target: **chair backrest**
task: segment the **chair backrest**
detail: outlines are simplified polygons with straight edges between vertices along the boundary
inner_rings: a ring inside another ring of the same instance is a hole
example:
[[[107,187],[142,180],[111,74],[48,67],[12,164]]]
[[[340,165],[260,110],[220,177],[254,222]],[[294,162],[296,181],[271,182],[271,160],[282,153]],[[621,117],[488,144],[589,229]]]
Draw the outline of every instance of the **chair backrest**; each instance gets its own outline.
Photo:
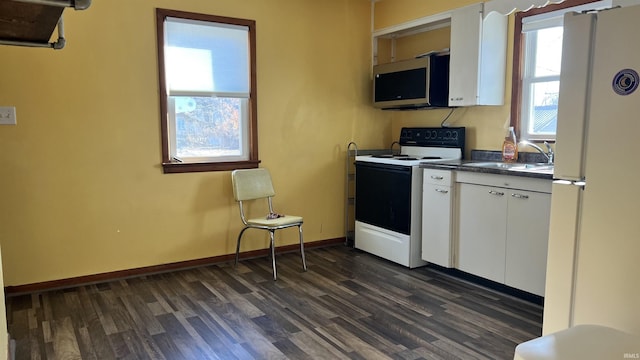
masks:
[[[231,172],[232,179],[234,198],[237,201],[251,200],[275,196],[275,193],[269,171],[265,168],[258,168],[252,169],[235,170]]]

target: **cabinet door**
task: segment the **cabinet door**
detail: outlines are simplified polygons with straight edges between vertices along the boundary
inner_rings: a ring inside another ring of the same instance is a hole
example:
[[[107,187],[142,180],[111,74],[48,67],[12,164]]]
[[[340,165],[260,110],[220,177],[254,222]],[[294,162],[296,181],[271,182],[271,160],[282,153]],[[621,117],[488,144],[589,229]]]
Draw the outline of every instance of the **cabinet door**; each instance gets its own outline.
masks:
[[[507,189],[508,199],[506,261],[505,284],[544,297],[549,229],[551,194]]]
[[[479,3],[457,9],[452,12],[451,23],[450,58],[450,81],[449,106],[493,105],[502,105],[504,101],[507,51],[508,17],[493,11],[483,17],[483,4]]]
[[[479,75],[478,77],[480,54],[480,43],[482,31],[482,3],[472,5],[453,10],[451,20],[450,59],[450,75],[449,106],[462,106],[477,105]]]
[[[507,189],[460,183],[458,189],[459,207],[458,218],[459,222],[458,243],[458,268],[463,271],[501,283],[505,281],[505,263],[507,207]]]
[[[446,267],[452,267],[451,254],[451,223],[452,195],[450,186],[430,185],[426,178],[423,190],[422,225],[422,259],[431,263]]]

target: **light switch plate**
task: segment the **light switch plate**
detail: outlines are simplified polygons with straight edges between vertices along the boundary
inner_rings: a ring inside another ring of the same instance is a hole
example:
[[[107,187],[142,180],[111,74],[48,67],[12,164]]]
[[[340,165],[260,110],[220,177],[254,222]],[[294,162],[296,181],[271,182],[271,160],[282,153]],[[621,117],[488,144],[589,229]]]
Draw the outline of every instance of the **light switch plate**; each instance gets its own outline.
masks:
[[[15,125],[17,124],[16,115],[16,108],[11,106],[0,106],[0,125]]]

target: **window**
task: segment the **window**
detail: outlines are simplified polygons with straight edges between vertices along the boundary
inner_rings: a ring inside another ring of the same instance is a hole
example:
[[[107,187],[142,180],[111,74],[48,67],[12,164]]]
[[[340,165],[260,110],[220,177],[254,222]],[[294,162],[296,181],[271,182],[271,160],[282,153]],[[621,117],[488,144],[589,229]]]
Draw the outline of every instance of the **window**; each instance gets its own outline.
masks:
[[[529,140],[547,140],[555,138],[560,77],[560,63],[562,52],[562,41],[563,29],[561,25],[554,25],[549,27],[536,28],[526,32],[525,63],[522,81],[521,136]]]
[[[516,14],[514,43],[514,62],[511,119],[511,125],[518,129],[520,138],[532,141],[555,140],[561,65],[563,26],[563,14],[569,11],[579,11],[605,7],[611,5],[611,1],[579,0],[567,0],[560,4],[552,5]]]
[[[255,53],[255,21],[161,9],[156,9],[160,90],[163,169],[165,173],[227,170],[258,167],[257,139]]]

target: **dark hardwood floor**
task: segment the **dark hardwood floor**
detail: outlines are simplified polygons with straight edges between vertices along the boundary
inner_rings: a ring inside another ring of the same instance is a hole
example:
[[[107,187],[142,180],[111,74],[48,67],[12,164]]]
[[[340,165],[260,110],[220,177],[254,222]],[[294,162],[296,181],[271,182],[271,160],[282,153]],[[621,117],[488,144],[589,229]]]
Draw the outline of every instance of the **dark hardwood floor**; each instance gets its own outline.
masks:
[[[228,263],[34,294],[8,297],[7,307],[10,336],[16,341],[16,359],[368,359],[512,359],[515,345],[540,335],[542,314],[541,307],[447,276],[429,268],[409,269],[347,247],[336,246],[307,250],[308,271],[304,274],[298,252],[277,255],[278,281],[272,281],[269,259],[263,258],[242,261],[237,269]]]

